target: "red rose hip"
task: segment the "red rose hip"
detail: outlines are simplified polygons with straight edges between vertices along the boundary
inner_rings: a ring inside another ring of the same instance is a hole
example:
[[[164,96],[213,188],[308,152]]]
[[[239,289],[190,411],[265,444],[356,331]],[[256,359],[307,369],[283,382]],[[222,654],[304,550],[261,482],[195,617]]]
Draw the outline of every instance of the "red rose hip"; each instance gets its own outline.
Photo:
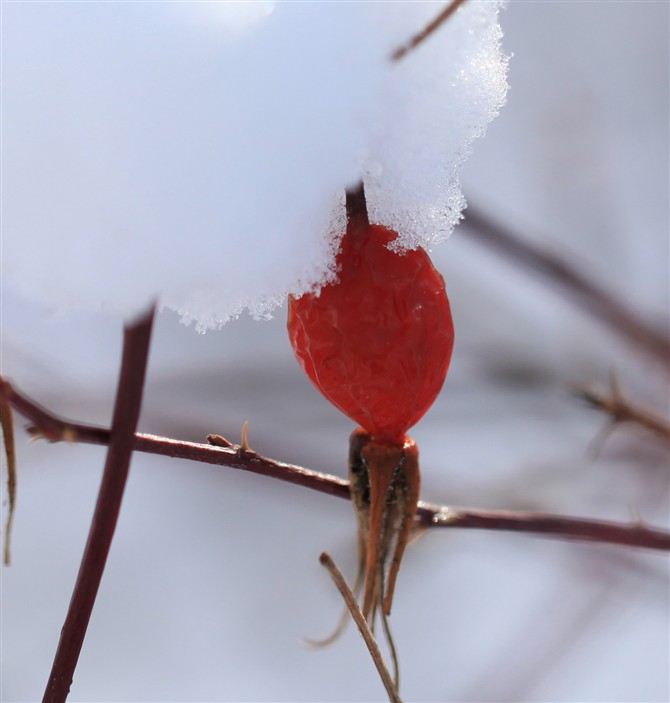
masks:
[[[397,237],[397,233],[382,226],[368,224],[367,215],[352,213],[336,259],[338,280],[322,288],[319,294],[308,294],[289,300],[288,327],[290,341],[300,363],[311,380],[326,398],[376,439],[401,444],[406,431],[418,421],[432,404],[442,387],[451,357],[454,335],[451,315],[443,279],[422,248],[400,253],[387,248]]]

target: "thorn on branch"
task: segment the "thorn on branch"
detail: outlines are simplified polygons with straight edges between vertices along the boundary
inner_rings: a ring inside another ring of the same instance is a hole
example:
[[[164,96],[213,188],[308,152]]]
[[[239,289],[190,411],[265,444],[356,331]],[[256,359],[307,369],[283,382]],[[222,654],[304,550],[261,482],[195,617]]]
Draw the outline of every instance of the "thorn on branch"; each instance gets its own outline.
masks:
[[[33,442],[44,439],[50,443],[55,443],[63,441],[71,445],[77,444],[79,440],[76,429],[72,426],[65,423],[63,426],[57,429],[52,428],[47,435],[40,427],[33,425],[26,427],[26,431],[29,435],[29,442]]]
[[[637,506],[632,504],[630,506],[631,526],[637,528],[645,528],[645,523]]]
[[[592,388],[578,388],[574,390],[574,394],[588,405],[602,411],[608,415],[611,421],[610,431],[619,425],[627,423],[634,424],[644,429],[666,443],[670,443],[670,425],[668,421],[654,415],[648,411],[632,404],[623,397],[615,380],[611,380],[610,392],[606,393]]]
[[[249,421],[245,420],[242,426],[241,437],[241,443],[238,450],[240,453],[244,453],[248,454],[251,453],[255,453],[250,447],[248,440],[248,433]]]
[[[210,445],[227,449],[235,449],[238,455],[247,454],[255,454],[254,450],[251,449],[248,439],[248,431],[249,421],[244,421],[241,433],[241,444],[237,445],[220,435],[216,434],[210,434],[207,436],[207,440]]]

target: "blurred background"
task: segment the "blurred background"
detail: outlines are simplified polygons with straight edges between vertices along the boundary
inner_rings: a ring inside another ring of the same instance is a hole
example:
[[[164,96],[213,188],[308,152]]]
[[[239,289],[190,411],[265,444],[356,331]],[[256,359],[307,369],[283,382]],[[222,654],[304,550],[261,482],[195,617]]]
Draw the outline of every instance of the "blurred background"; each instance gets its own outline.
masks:
[[[341,600],[317,558],[326,549],[350,578],[356,563],[355,519],[348,502],[232,470],[136,454],[119,525],[71,693],[71,701],[378,701],[386,697],[362,642],[353,627],[332,647],[314,653],[300,639],[327,635],[340,614]],[[596,384],[605,389],[613,372],[629,400],[668,417],[668,381],[660,362],[610,329],[554,284],[483,244],[467,220],[432,256],[447,280],[458,335],[451,370],[439,401],[412,432],[421,449],[424,500],[450,505],[525,510],[625,521],[638,517],[655,526],[668,528],[668,447],[632,425],[618,428],[604,443],[599,441],[608,418],[575,399],[571,387]],[[501,17],[511,61],[509,102],[465,166],[462,182],[471,210],[562,258],[628,306],[647,324],[668,330],[668,4],[664,2],[512,2]],[[403,697],[415,701],[666,701],[670,698],[669,561],[663,553],[487,531],[434,530],[411,547],[401,569],[391,622],[400,655]],[[314,391],[292,356],[285,331],[284,310],[267,323],[241,318],[217,332],[198,335],[169,312],[157,317],[140,431],[201,442],[212,431],[238,442],[243,421],[249,420],[250,446],[268,456],[344,476],[351,424]],[[18,417],[19,488],[11,567],[2,569],[2,701],[40,700],[83,551],[104,459],[102,447],[28,443]],[[109,424],[121,346],[119,321],[99,316],[55,316],[2,292],[2,372],[22,390],[55,412],[87,422]]]

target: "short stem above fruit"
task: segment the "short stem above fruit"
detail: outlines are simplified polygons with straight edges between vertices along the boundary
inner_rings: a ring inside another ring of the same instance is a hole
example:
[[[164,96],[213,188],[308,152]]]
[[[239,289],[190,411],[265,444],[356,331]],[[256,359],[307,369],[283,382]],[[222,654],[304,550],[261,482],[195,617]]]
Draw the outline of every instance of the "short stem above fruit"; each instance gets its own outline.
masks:
[[[363,181],[361,181],[355,188],[346,190],[346,207],[348,230],[354,225],[365,227],[369,227],[369,219]]]

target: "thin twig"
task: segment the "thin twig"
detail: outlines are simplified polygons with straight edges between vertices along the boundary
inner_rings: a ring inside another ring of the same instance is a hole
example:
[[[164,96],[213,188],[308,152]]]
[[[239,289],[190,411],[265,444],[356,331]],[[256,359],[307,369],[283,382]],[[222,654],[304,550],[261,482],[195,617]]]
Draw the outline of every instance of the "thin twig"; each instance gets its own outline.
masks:
[[[565,259],[532,243],[469,206],[461,226],[468,228],[470,238],[495,250],[522,266],[541,276],[546,280],[558,285],[579,307],[607,325],[626,340],[654,357],[667,367],[670,356],[670,337],[667,329],[661,329],[643,320],[622,301],[593,283],[591,278]]]
[[[333,631],[327,636],[321,639],[303,638],[304,643],[310,647],[315,648],[324,648],[335,642],[345,631],[349,621],[349,610],[346,604]],[[359,565],[353,587],[351,589],[355,600],[358,600],[363,584],[364,570],[365,565],[363,560],[359,560]]]
[[[118,518],[134,445],[134,436],[140,412],[154,313],[154,308],[135,323],[125,327],[123,352],[111,430],[108,439],[109,444],[99,492],[86,546],[44,696],[43,703],[63,703],[67,698],[100,584]]]
[[[363,638],[389,697],[390,703],[402,703],[395,685],[388,671],[375,639],[354,595],[348,586],[343,576],[330,556],[325,552],[320,555],[320,562],[329,572],[334,582],[341,594]]]
[[[608,394],[589,388],[575,389],[575,395],[591,406],[603,411],[609,415],[613,424],[632,423],[645,429],[666,442],[670,441],[670,425],[668,421],[654,415],[646,410],[631,404],[614,389]]]
[[[405,44],[395,50],[390,57],[392,61],[399,61],[421,44],[455,13],[458,8],[466,1],[464,0],[452,0],[446,8],[437,15],[425,28],[415,35]]]
[[[438,527],[445,528],[470,528],[521,532],[554,537],[614,544],[660,550],[670,550],[670,532],[645,526],[639,523],[626,524],[550,515],[498,510],[460,509],[420,502],[417,513],[417,526],[421,529]],[[194,461],[247,471],[287,482],[329,495],[346,499],[350,498],[348,480],[268,458],[256,453],[245,453],[238,447],[222,447],[177,440],[136,432],[133,447],[135,451]],[[49,436],[52,441],[59,441],[66,437],[70,440],[88,444],[104,445],[109,443],[110,433],[108,429],[64,420],[48,412],[20,393],[5,380],[0,380],[3,391],[15,409],[36,424],[27,430],[35,437]],[[49,435],[40,429],[39,420],[47,419]]]

